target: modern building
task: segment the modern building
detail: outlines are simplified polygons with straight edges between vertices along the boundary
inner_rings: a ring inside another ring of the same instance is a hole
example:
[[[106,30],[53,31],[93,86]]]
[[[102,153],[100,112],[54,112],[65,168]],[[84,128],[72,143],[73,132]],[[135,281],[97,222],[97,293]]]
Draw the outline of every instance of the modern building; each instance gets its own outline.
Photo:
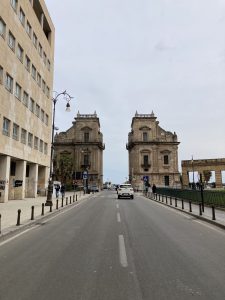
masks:
[[[62,132],[56,135],[54,141],[54,166],[53,171],[55,180],[68,184],[73,184],[78,187],[97,186],[100,190],[103,186],[103,151],[106,147],[103,143],[103,136],[100,130],[100,122],[96,113],[92,114],[81,114],[78,112],[72,127],[65,132]]]
[[[179,144],[176,133],[172,133],[161,128],[153,112],[150,114],[140,114],[136,113],[132,120],[131,131],[128,136],[128,140],[127,149],[129,153],[129,178],[134,188],[141,190],[147,186],[147,183],[158,186],[176,186],[180,185],[180,175],[178,171],[178,146]]]
[[[47,185],[50,161],[51,126],[52,112],[52,100],[51,96],[53,84],[54,44],[54,27],[45,4],[44,0],[5,0],[0,2],[0,202],[6,202],[12,199],[22,199],[26,197],[36,197],[39,190],[45,189]]]

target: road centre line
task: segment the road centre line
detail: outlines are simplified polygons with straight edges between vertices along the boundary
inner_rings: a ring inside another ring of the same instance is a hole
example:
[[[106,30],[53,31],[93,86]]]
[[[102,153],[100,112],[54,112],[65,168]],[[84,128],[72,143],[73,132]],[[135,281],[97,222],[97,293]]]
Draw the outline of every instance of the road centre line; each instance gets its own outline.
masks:
[[[118,236],[119,240],[119,250],[120,262],[122,267],[128,267],[127,257],[126,252],[125,244],[123,235],[120,235]]]
[[[119,204],[116,204],[116,208],[119,209]]]
[[[120,224],[121,220],[120,213],[118,211],[117,214],[117,222],[119,222]]]

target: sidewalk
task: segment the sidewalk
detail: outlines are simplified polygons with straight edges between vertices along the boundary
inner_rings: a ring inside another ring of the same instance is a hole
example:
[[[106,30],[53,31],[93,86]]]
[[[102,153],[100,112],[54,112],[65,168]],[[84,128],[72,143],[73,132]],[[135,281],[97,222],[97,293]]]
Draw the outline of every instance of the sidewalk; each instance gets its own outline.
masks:
[[[0,203],[0,216],[1,214],[0,223],[0,238],[5,235],[20,228],[22,226],[33,222],[35,221],[31,221],[31,207],[34,206],[34,220],[40,219],[42,217],[42,204],[46,202],[46,196],[42,197],[32,198],[27,198],[23,200],[10,200],[5,203]],[[67,207],[66,202],[66,197],[67,199],[68,207],[70,204],[70,198],[71,200],[71,204],[78,202],[85,198],[89,196],[88,194],[84,195],[83,192],[66,192],[63,203],[63,208]],[[50,207],[45,205],[44,209],[44,217],[53,213],[57,212],[56,207],[56,199],[53,195],[53,201],[52,212],[50,212]],[[21,210],[20,222],[21,226],[16,226],[17,222],[18,210]],[[61,204],[62,206],[62,197],[58,197],[58,206],[59,210],[58,211],[62,209]],[[74,198],[74,203],[73,201]]]
[[[157,194],[157,199],[152,195],[148,197],[146,197],[154,201],[159,202],[164,205],[166,205],[170,207],[188,214],[212,224],[213,224],[221,228],[225,229],[225,210],[223,210],[215,209],[215,220],[213,220],[213,212],[211,207],[204,206],[204,213],[202,210],[200,215],[200,209],[198,204],[191,203],[191,212],[190,209],[190,205],[188,200],[183,201],[183,210],[182,207],[182,203],[181,199],[177,199],[177,207],[176,204],[175,198],[171,197],[171,203],[169,195],[166,200],[166,196],[158,195]]]

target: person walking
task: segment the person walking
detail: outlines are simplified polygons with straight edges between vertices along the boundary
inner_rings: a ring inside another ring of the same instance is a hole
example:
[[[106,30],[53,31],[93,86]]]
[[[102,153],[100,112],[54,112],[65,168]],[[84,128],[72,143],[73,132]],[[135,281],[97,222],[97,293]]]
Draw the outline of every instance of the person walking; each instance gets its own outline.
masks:
[[[156,186],[157,185],[153,184],[152,189],[153,194],[157,193],[156,192]]]
[[[56,198],[58,198],[60,189],[60,187],[58,183],[55,188],[56,194]]]
[[[65,185],[63,184],[62,183],[60,191],[62,196],[63,199],[65,195]]]

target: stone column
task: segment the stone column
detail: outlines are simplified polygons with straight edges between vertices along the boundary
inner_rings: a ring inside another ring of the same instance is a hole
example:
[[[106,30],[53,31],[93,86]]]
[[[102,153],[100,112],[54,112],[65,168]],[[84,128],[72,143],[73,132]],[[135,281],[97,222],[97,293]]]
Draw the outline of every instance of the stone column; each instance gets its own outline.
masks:
[[[10,164],[11,160],[9,156],[0,156],[0,179],[1,183],[0,196],[0,203],[7,202],[8,202],[9,190],[9,182],[10,168]]]
[[[22,181],[22,185],[17,187],[15,185],[14,199],[17,200],[21,200],[25,198],[25,193],[26,175],[26,161],[17,161],[16,163],[16,167],[15,182],[16,184],[16,181]]]
[[[222,188],[222,177],[221,170],[215,170],[215,177],[216,187],[218,188]]]
[[[37,196],[37,191],[38,175],[38,165],[36,164],[31,164],[30,167],[29,174],[29,178],[28,195],[26,195],[30,198],[36,198]]]
[[[38,178],[37,189],[40,190],[41,194],[43,194],[44,197],[44,195],[48,185],[49,173],[49,168],[44,166],[39,166],[38,169]]]
[[[188,187],[189,185],[189,177],[188,173],[189,173],[186,168],[183,168],[182,176],[183,186],[184,187]]]

